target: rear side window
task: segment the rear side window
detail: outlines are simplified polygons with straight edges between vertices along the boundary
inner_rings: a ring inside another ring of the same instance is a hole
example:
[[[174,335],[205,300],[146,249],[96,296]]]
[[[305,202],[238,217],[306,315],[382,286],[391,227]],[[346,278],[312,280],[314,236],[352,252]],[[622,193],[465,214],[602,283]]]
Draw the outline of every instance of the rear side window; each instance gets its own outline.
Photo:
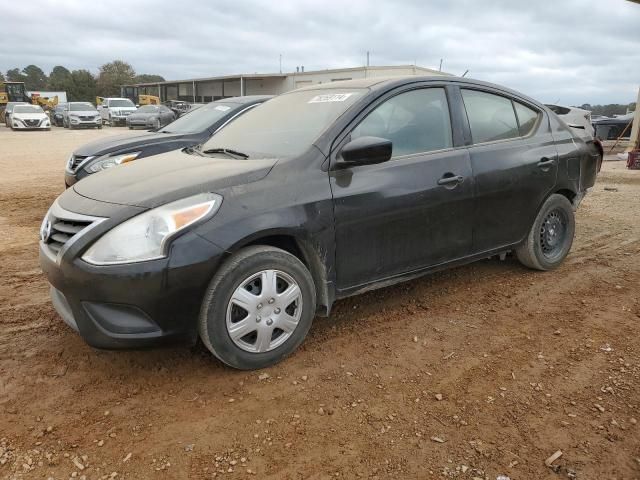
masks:
[[[522,136],[526,136],[530,134],[536,126],[539,115],[538,112],[518,102],[514,102],[516,113],[518,118],[520,135]]]
[[[452,147],[452,136],[448,105],[444,88],[429,88],[409,91],[399,94],[389,99],[374,109],[351,133],[351,139],[367,136],[381,137],[392,141],[393,147],[392,157],[395,157],[444,149]]]
[[[462,89],[462,94],[470,126],[473,143],[478,143],[489,142],[513,138],[520,136],[517,120],[511,100],[501,96],[479,91]]]

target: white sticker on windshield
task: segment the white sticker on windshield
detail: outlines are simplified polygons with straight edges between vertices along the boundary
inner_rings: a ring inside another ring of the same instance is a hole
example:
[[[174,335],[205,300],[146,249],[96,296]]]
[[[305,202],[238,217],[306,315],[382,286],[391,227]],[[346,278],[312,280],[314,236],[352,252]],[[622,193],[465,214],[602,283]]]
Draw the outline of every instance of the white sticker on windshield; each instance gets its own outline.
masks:
[[[319,103],[338,102],[342,102],[346,101],[349,97],[353,95],[353,93],[339,93],[335,94],[329,94],[317,95],[307,102],[310,103]]]
[[[215,107],[215,110],[224,111],[228,111],[231,107],[223,105],[219,105]]]

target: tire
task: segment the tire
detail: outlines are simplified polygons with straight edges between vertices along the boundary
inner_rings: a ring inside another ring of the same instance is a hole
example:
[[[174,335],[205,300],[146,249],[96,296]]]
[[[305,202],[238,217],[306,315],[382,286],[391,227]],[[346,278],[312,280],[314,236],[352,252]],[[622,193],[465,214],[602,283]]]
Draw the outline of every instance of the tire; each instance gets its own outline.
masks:
[[[563,262],[570,250],[573,242],[575,231],[575,218],[571,202],[561,194],[552,194],[543,204],[525,241],[516,250],[516,256],[523,265],[533,269],[545,271],[555,269]]]
[[[309,271],[297,257],[283,250],[267,246],[251,246],[240,251],[224,262],[211,281],[204,296],[199,319],[199,335],[206,347],[221,361],[231,367],[244,370],[265,368],[280,361],[295,350],[305,338],[311,326],[316,308],[315,286]],[[245,323],[244,336],[237,334],[233,340],[229,328]],[[274,298],[263,288],[264,278],[271,279],[275,289]],[[247,300],[247,311],[231,300],[233,296]],[[291,289],[291,303],[278,296]],[[288,332],[279,328],[286,325]],[[264,335],[261,343],[259,333]],[[258,291],[257,295],[249,291]]]

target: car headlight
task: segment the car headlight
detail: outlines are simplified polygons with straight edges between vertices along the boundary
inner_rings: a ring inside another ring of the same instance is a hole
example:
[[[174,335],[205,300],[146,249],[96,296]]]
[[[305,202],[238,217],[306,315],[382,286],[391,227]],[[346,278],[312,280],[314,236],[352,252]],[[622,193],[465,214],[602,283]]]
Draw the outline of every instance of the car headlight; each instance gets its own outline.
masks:
[[[96,173],[103,170],[125,163],[135,160],[139,156],[141,152],[133,152],[129,153],[111,156],[107,156],[100,159],[99,160],[88,165],[84,168],[87,173]]]
[[[194,224],[212,216],[216,213],[222,202],[222,197],[214,193],[203,193],[158,207],[136,216],[118,225],[98,239],[81,258],[88,263],[98,265],[106,265],[139,262],[166,257],[168,242],[178,234]]]

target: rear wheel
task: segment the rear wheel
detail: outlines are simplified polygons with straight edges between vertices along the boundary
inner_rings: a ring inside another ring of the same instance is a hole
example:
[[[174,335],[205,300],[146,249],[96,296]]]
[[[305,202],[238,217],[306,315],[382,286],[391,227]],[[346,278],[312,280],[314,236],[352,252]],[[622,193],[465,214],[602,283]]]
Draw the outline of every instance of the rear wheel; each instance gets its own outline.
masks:
[[[546,271],[558,267],[565,259],[571,248],[575,232],[575,220],[572,205],[567,198],[559,194],[553,194],[545,201],[536,218],[525,242],[516,249],[516,255],[520,262],[530,268]]]
[[[223,264],[210,283],[202,304],[199,323],[199,332],[204,344],[216,357],[229,366],[240,369],[258,369],[273,365],[295,350],[304,339],[311,325],[315,312],[315,288],[310,273],[300,260],[284,250],[265,246],[253,246],[240,251]]]

